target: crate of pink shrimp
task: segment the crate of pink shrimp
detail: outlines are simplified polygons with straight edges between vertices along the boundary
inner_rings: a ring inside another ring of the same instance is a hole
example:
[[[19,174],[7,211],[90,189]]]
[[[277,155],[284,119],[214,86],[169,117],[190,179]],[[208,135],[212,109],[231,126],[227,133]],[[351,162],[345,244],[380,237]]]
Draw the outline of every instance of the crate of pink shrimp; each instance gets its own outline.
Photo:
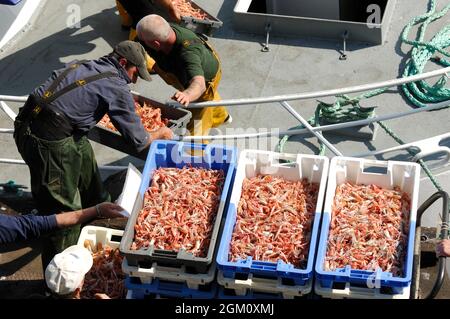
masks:
[[[139,117],[145,130],[151,132],[163,127],[168,127],[177,135],[183,135],[187,132],[186,128],[192,116],[191,112],[185,109],[171,107],[156,100],[145,97],[133,92],[133,96],[135,107],[135,112]],[[89,133],[88,138],[94,141],[117,150],[140,158],[145,160],[147,156],[148,148],[139,153],[131,146],[127,143],[113,123],[108,114],[107,113]]]
[[[93,226],[84,226],[81,232],[77,244],[79,246],[83,246],[91,252],[93,259],[93,264],[89,272],[86,274],[80,296],[81,299],[96,299],[95,294],[105,294],[112,299],[125,299],[127,291],[125,285],[125,275],[122,271],[122,267],[123,258],[120,254],[119,249],[120,242],[124,231],[109,228]]]
[[[226,288],[233,288],[239,293],[266,291],[297,296],[310,292],[313,273],[314,257],[324,195],[329,162],[328,157],[299,154],[287,154],[255,150],[245,150],[240,155],[228,211],[217,256],[217,264],[220,271],[219,275],[226,281]]]
[[[192,0],[176,0],[172,1],[174,5],[180,13],[181,19],[180,25],[189,29],[198,34],[203,34],[211,36],[215,30],[219,28],[223,25],[222,21],[221,21],[209,13]]]
[[[412,276],[413,254],[420,173],[420,167],[417,163],[390,161],[380,161],[357,158],[335,157],[331,161],[322,225],[316,263],[316,284],[318,292],[322,291],[326,294],[333,291],[337,296],[341,292],[349,297],[380,296],[401,296],[410,287]]]
[[[138,197],[126,227],[120,249],[127,261],[128,265],[135,267],[150,268],[156,263],[161,266],[184,267],[191,272],[206,273],[211,265],[216,249],[216,244],[228,193],[235,170],[236,160],[236,149],[226,146],[197,144],[169,141],[154,141],[151,146],[144,169]]]

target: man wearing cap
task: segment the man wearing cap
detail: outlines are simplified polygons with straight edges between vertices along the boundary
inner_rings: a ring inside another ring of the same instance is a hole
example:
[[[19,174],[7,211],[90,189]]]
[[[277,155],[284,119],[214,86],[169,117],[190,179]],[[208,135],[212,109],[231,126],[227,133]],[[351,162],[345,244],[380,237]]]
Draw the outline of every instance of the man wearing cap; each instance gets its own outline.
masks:
[[[56,295],[69,299],[79,299],[85,276],[89,271],[93,264],[93,259],[89,250],[81,246],[73,245],[66,249],[62,252],[54,256],[45,271],[45,280],[49,289]]]
[[[32,194],[40,214],[47,215],[56,212],[73,211],[111,200],[102,183],[93,151],[86,135],[107,112],[111,120],[124,139],[139,152],[148,147],[154,139],[172,139],[172,132],[166,127],[148,134],[135,111],[134,101],[127,84],[136,82],[138,76],[150,82],[150,76],[147,70],[144,47],[132,41],[125,41],[118,44],[112,53],[97,60],[71,62],[64,68],[54,71],[49,79],[32,92],[16,118],[14,136],[17,148],[30,170]],[[54,232],[43,245],[42,259],[44,268],[55,254],[76,243],[80,230],[80,225]]]

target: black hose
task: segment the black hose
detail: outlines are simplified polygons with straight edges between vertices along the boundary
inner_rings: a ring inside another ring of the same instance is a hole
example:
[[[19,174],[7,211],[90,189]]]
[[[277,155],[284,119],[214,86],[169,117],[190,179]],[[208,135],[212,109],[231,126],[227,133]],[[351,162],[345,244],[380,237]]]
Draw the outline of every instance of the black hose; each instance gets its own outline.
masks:
[[[448,207],[449,195],[444,191],[438,191],[429,197],[419,208],[417,212],[417,220],[416,227],[421,227],[421,219],[423,214],[437,199],[442,198],[442,224],[447,225],[449,218],[449,205]],[[438,273],[434,284],[428,295],[423,299],[433,299],[439,292],[443,284],[445,277],[446,256],[439,257],[438,269]],[[443,239],[448,239],[448,231],[447,227],[441,227],[440,238]]]

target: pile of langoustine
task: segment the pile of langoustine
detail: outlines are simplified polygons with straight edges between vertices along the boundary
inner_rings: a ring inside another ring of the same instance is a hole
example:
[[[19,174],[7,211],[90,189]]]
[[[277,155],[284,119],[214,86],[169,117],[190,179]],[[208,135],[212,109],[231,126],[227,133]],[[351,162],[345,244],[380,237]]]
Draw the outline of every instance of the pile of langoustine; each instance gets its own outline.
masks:
[[[183,249],[197,257],[206,257],[217,213],[224,181],[224,174],[222,170],[205,169],[185,166],[181,169],[175,168],[158,168],[154,173],[151,185],[147,190],[144,197],[144,205],[138,216],[135,228],[135,236],[131,248],[135,250],[148,247],[153,244],[156,249],[176,251]]]
[[[152,105],[145,103],[141,106],[140,102],[135,101],[135,111],[137,115],[141,118],[141,121],[145,129],[150,132],[154,131],[162,127],[167,126],[168,122],[168,119],[162,118],[161,109],[156,107],[152,107]],[[103,118],[97,123],[113,131],[117,131],[112,122],[108,114],[105,114]]]
[[[109,246],[98,243],[96,247],[92,247],[90,241],[85,240],[84,245],[91,252],[93,259],[93,265],[90,270],[85,276],[84,283],[80,295],[81,299],[95,299],[96,293],[105,294],[112,299],[121,299],[125,298],[126,292],[124,281],[126,277],[122,271],[122,265],[123,257],[121,256],[118,248],[114,249]]]
[[[280,177],[268,175],[258,175],[250,179],[244,178],[241,196],[238,206],[236,222],[230,245],[229,260],[234,261],[252,256],[253,260],[275,262],[279,260],[293,265],[298,268],[306,267],[307,262],[311,231],[318,194],[319,184],[310,182],[305,179],[297,181],[290,181]]]
[[[208,14],[201,10],[202,9],[197,9],[193,7],[190,1],[186,0],[172,0],[172,2],[175,8],[180,12],[181,16],[193,17],[196,18],[201,19],[203,20],[208,19]]]
[[[324,266],[325,270],[333,270],[350,265],[352,269],[365,270],[375,270],[379,267],[383,271],[390,272],[395,276],[401,276],[403,272],[403,263],[405,258],[409,229],[410,207],[410,196],[396,187],[392,190],[379,187],[373,184],[369,185],[357,185],[350,183],[345,183],[337,186],[332,208],[332,213],[326,257]]]

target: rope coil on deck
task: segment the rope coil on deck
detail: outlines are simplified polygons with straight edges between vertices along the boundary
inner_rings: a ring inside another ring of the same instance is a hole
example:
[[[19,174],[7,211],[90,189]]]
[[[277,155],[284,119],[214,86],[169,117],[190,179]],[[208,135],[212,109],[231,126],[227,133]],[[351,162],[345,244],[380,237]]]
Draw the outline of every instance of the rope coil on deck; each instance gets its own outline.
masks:
[[[450,46],[450,25],[446,26],[437,33],[429,42],[424,41],[425,33],[427,28],[430,23],[443,17],[450,9],[450,3],[440,11],[436,13],[436,0],[430,0],[430,7],[427,13],[414,18],[405,27],[400,38],[402,42],[413,46],[411,53],[411,57],[407,62],[403,75],[403,78],[423,73],[426,64],[431,61],[443,67],[450,67],[450,60],[444,58],[432,56],[437,52],[440,53],[446,57],[450,57],[450,53],[444,50]],[[359,105],[359,101],[363,99],[367,99],[378,95],[384,93],[388,88],[373,90],[359,96],[352,98],[345,95],[338,95],[334,104],[330,104],[320,101],[316,109],[314,116],[307,121],[313,126],[319,126],[322,122],[337,123],[366,119],[374,116],[374,109],[362,109]],[[448,75],[444,74],[434,85],[430,85],[424,80],[408,83],[401,86],[405,98],[417,107],[425,107],[426,104],[444,102],[448,100],[450,105],[450,89],[445,87],[448,80]],[[439,191],[443,190],[441,186],[424,161],[421,158],[418,162],[430,179],[433,184]],[[390,129],[387,125],[382,122],[377,122],[385,131],[389,135],[400,144],[406,143]],[[419,29],[419,36],[418,40],[408,40],[409,33],[414,25],[422,24]],[[277,151],[283,152],[284,147],[290,136],[286,135],[278,142]],[[325,147],[323,143],[320,143],[319,154],[322,155],[325,153]],[[304,127],[303,124],[290,129],[299,129]],[[412,150],[408,149],[408,153],[414,156],[415,154]]]

